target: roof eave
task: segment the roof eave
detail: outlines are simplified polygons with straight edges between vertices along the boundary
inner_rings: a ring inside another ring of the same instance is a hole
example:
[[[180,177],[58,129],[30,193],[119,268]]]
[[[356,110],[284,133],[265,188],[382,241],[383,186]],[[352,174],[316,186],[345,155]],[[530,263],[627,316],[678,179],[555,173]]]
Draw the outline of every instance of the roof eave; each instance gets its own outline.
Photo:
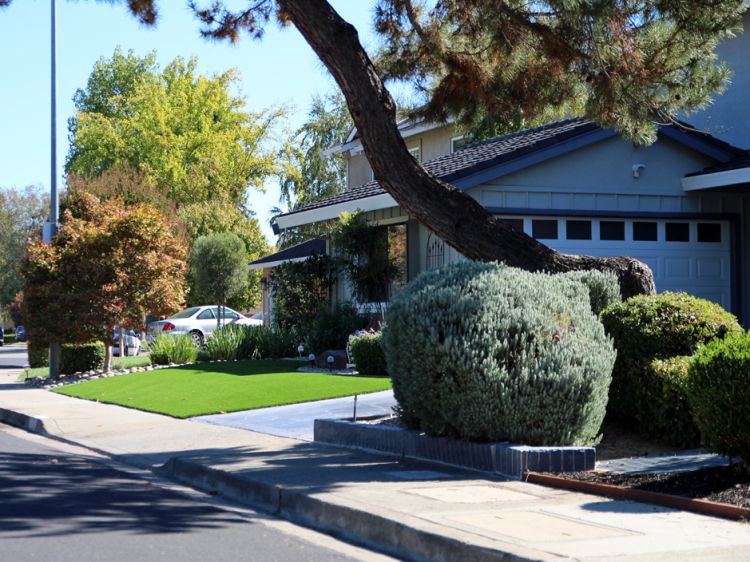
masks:
[[[732,170],[727,170],[710,173],[689,176],[682,178],[681,182],[683,190],[687,192],[726,187],[743,184],[750,183],[750,167],[746,167]]]
[[[280,229],[285,229],[332,219],[338,218],[342,212],[354,212],[358,210],[364,212],[379,210],[397,206],[396,202],[391,195],[385,193],[368,197],[320,207],[279,216],[276,219],[276,223]]]

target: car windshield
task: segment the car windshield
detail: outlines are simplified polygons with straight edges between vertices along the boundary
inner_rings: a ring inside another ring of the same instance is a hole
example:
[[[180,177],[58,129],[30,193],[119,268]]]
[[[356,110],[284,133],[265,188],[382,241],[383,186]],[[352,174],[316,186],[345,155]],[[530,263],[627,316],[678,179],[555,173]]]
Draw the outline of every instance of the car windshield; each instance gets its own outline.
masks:
[[[176,319],[182,319],[192,317],[201,307],[191,307],[173,315],[169,318]]]

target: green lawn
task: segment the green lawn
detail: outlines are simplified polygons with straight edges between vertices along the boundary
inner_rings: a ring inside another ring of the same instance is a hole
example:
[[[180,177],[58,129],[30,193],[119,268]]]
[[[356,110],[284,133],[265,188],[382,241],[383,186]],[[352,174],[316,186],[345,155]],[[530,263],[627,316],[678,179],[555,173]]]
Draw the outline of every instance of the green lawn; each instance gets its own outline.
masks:
[[[11,344],[16,342],[16,337],[15,333],[5,333],[4,336],[4,343],[7,345]]]
[[[146,355],[137,356],[117,357],[113,358],[113,369],[116,370],[126,368],[141,367],[146,366],[151,364],[150,356]],[[48,367],[41,367],[37,368],[28,368],[20,375],[20,379],[24,380],[28,378],[47,378],[49,375],[49,371]]]
[[[120,405],[168,415],[179,418],[252,409],[374,392],[392,388],[388,377],[360,377],[298,372],[294,370],[301,364],[288,361],[271,360],[253,361],[247,360],[222,363],[207,363],[131,374],[85,382],[61,388],[54,391],[66,395]]]

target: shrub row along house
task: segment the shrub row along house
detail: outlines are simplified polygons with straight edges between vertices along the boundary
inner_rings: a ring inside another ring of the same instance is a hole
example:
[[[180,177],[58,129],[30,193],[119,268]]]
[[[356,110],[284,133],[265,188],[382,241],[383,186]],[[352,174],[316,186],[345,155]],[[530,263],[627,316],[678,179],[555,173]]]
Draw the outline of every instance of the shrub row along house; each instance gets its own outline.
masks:
[[[750,191],[750,112],[747,105],[750,94],[750,37],[746,33],[724,43],[718,49],[719,59],[728,63],[736,73],[728,90],[709,107],[689,117],[684,126],[661,126],[657,143],[645,148],[636,146],[582,118],[570,119],[464,146],[453,125],[403,121],[399,127],[411,153],[428,171],[471,195],[491,212],[551,247],[567,253],[600,256],[630,255],[650,265],[659,291],[684,291],[713,301],[736,314],[746,326],[750,320]],[[375,181],[355,129],[344,144],[329,149],[329,153],[343,154],[348,163],[348,187],[343,193],[277,217],[274,229],[287,229],[336,218],[343,212],[364,211],[369,222],[386,230],[394,252],[401,252],[403,270],[395,285],[402,286],[422,272],[463,259],[461,255],[430,232],[428,227],[409,217]],[[352,293],[343,280],[334,286],[334,301],[347,300]],[[321,241],[293,251],[294,259],[303,258],[306,251],[321,252]],[[284,260],[284,254],[267,257],[250,267],[269,267]],[[742,20],[746,28],[750,25],[750,12]]]

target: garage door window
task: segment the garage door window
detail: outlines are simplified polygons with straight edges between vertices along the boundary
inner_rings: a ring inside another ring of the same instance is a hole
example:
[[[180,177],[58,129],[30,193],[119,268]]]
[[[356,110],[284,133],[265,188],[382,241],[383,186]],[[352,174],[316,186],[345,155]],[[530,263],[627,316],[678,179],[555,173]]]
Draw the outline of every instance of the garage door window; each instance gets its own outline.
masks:
[[[553,240],[558,238],[558,224],[556,220],[532,220],[532,233],[534,238],[541,239],[546,239]]]
[[[671,242],[690,242],[689,229],[689,223],[666,223],[666,241]]]
[[[633,222],[633,240],[638,241],[657,241],[657,222]]]
[[[617,241],[621,241],[625,240],[625,225],[624,221],[600,221],[600,240]]]
[[[583,220],[568,220],[566,223],[566,236],[568,240],[591,240],[592,236],[591,221]]]
[[[698,242],[720,243],[722,241],[721,232],[721,225],[714,223],[700,223],[697,225],[698,229]]]

